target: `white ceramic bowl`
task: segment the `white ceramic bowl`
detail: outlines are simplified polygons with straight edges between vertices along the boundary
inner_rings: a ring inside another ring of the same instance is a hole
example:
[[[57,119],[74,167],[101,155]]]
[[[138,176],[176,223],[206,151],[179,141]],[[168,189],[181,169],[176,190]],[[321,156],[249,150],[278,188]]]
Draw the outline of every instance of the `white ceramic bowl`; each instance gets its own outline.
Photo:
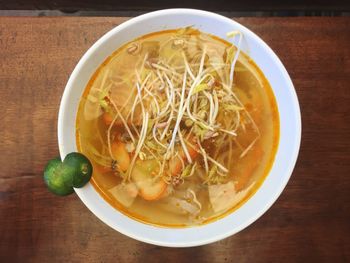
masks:
[[[235,30],[241,31],[245,37],[241,47],[257,64],[270,82],[277,101],[280,118],[280,141],[274,164],[267,178],[255,194],[241,207],[229,215],[217,221],[205,225],[180,229],[157,227],[138,222],[122,214],[107,203],[95,190],[91,184],[75,191],[87,207],[106,224],[123,234],[141,241],[162,246],[179,247],[197,246],[214,242],[234,234],[245,228],[260,217],[274,203],[285,187],[290,177],[298,155],[301,135],[301,122],[299,105],[295,91],[289,75],[281,62],[274,52],[256,35],[247,28],[232,20],[217,14],[198,10],[186,9],[168,9],[145,14],[127,21],[111,30],[103,36],[84,54],[71,75],[65,89],[61,102],[58,120],[58,137],[60,154],[62,158],[71,151],[77,151],[75,137],[75,124],[77,111],[80,98],[91,76],[103,61],[114,51],[123,44],[145,34],[152,32],[189,26],[191,25],[200,30],[217,36],[226,40],[226,33]]]

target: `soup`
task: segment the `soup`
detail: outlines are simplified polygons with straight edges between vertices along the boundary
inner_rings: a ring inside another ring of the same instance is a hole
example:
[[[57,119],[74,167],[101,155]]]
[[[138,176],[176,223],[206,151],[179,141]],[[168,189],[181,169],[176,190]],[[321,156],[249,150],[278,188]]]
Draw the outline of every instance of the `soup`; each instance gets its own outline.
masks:
[[[107,202],[125,215],[148,224],[171,227],[184,227],[207,223],[226,215],[239,207],[256,192],[271,168],[278,145],[279,133],[279,123],[277,106],[269,83],[254,62],[236,46],[216,37],[188,27],[149,34],[128,43],[116,50],[96,71],[90,80],[80,101],[76,124],[77,149],[90,159],[94,168],[92,184]],[[241,41],[243,36],[238,32],[233,32],[228,35]]]

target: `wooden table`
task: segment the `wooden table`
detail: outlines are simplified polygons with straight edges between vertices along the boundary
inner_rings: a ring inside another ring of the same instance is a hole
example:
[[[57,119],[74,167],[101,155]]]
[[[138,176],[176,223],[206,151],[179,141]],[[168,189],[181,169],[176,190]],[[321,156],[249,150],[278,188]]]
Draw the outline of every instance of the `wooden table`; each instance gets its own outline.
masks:
[[[61,10],[69,14],[70,13],[85,11],[100,12],[109,12],[113,11],[122,12],[139,12],[150,11],[168,8],[193,8],[224,12],[232,11],[265,12],[278,11],[283,12],[308,11],[314,13],[319,13],[323,11],[333,12],[350,11],[350,4],[348,0],[334,0],[330,1],[322,0],[264,0],[264,5],[258,0],[247,0],[243,1],[237,0],[229,0],[231,1],[221,0],[210,1],[196,0],[189,1],[183,0],[154,0],[150,1],[140,0],[118,0],[117,2],[114,0],[77,0],[73,1],[69,0],[36,0],[34,1],[0,1],[0,10],[39,10],[45,14],[45,10]]]
[[[292,177],[284,192],[271,209],[252,225],[234,236],[210,245],[194,248],[181,249],[163,248],[138,242],[120,234],[98,220],[83,204],[75,194],[61,199],[49,193],[43,184],[42,173],[46,161],[58,154],[56,126],[60,98],[69,76],[80,57],[100,36],[128,18],[13,18],[0,17],[0,24],[0,185],[0,262],[314,262],[350,262],[350,18],[240,18],[236,20],[251,29],[263,38],[279,56],[288,70],[295,85],[301,106],[303,127],[301,148],[298,161]]]

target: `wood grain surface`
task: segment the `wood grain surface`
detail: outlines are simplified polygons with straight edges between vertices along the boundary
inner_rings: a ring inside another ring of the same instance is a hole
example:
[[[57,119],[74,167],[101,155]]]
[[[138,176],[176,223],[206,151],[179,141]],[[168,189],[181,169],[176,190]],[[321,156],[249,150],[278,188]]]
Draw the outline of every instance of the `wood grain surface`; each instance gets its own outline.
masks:
[[[148,11],[169,8],[194,8],[215,11],[276,11],[280,11],[284,12],[293,10],[318,12],[321,11],[350,11],[350,2],[347,0],[286,0],[264,0],[263,4],[258,0],[247,0],[243,1],[237,0],[218,0],[212,1],[194,0],[190,1],[182,0],[154,0],[150,1],[146,0],[116,0],[77,0],[73,1],[69,0],[37,0],[33,1],[13,0],[11,1],[0,1],[0,10],[61,10],[70,13],[77,11]]]
[[[138,242],[120,234],[98,220],[83,204],[75,194],[64,198],[54,196],[47,191],[42,181],[42,171],[47,161],[58,154],[56,126],[60,98],[70,74],[83,53],[103,34],[128,18],[13,18],[0,17],[0,24],[0,249],[0,262],[248,262],[350,262],[350,18],[237,18],[236,20],[251,29],[263,38],[279,56],[289,72],[294,83],[300,101],[303,127],[300,155],[291,179],[282,195],[266,214],[245,230],[225,240],[201,247],[181,249],[163,248]]]

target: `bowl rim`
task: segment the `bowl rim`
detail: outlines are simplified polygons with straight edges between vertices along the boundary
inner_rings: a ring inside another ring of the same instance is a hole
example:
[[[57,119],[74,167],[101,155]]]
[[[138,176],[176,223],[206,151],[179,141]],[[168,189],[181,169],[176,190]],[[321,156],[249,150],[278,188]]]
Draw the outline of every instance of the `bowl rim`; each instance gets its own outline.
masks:
[[[57,133],[60,153],[62,159],[67,154],[64,149],[64,145],[63,136],[65,128],[64,121],[69,97],[73,82],[78,77],[80,70],[92,54],[94,52],[99,49],[100,45],[109,39],[113,35],[135,23],[147,19],[153,18],[162,15],[176,15],[180,14],[209,16],[216,20],[228,23],[229,22],[242,29],[257,41],[257,42],[267,53],[276,64],[280,70],[285,80],[290,92],[292,105],[296,115],[295,124],[296,128],[295,133],[294,147],[290,157],[289,166],[285,169],[285,173],[284,181],[279,186],[278,190],[274,192],[274,196],[270,196],[269,201],[259,208],[257,208],[255,214],[243,223],[227,232],[219,234],[214,234],[209,238],[188,242],[174,242],[155,240],[136,235],[127,229],[119,228],[112,224],[111,220],[103,215],[101,211],[97,211],[94,207],[85,200],[82,194],[82,189],[75,189],[78,196],[94,215],[98,217],[103,222],[119,232],[134,239],[155,245],[171,247],[188,247],[204,245],[218,241],[230,236],[242,230],[251,224],[263,215],[276,201],[286,186],[291,176],[297,160],[300,148],[301,136],[301,116],[299,103],[295,89],[290,77],[281,61],[273,51],[258,35],[239,23],[231,19],[212,12],[194,9],[180,8],[164,9],[148,13],[132,18],[113,28],[97,40],[84,54],[78,62],[68,80],[61,99],[58,117]],[[198,230],[206,226],[214,223],[182,229],[198,228]],[[169,228],[175,232],[181,229]],[[129,220],[136,221],[133,219],[128,217]],[[228,218],[231,214],[224,216]],[[215,221],[219,222],[221,219]]]

